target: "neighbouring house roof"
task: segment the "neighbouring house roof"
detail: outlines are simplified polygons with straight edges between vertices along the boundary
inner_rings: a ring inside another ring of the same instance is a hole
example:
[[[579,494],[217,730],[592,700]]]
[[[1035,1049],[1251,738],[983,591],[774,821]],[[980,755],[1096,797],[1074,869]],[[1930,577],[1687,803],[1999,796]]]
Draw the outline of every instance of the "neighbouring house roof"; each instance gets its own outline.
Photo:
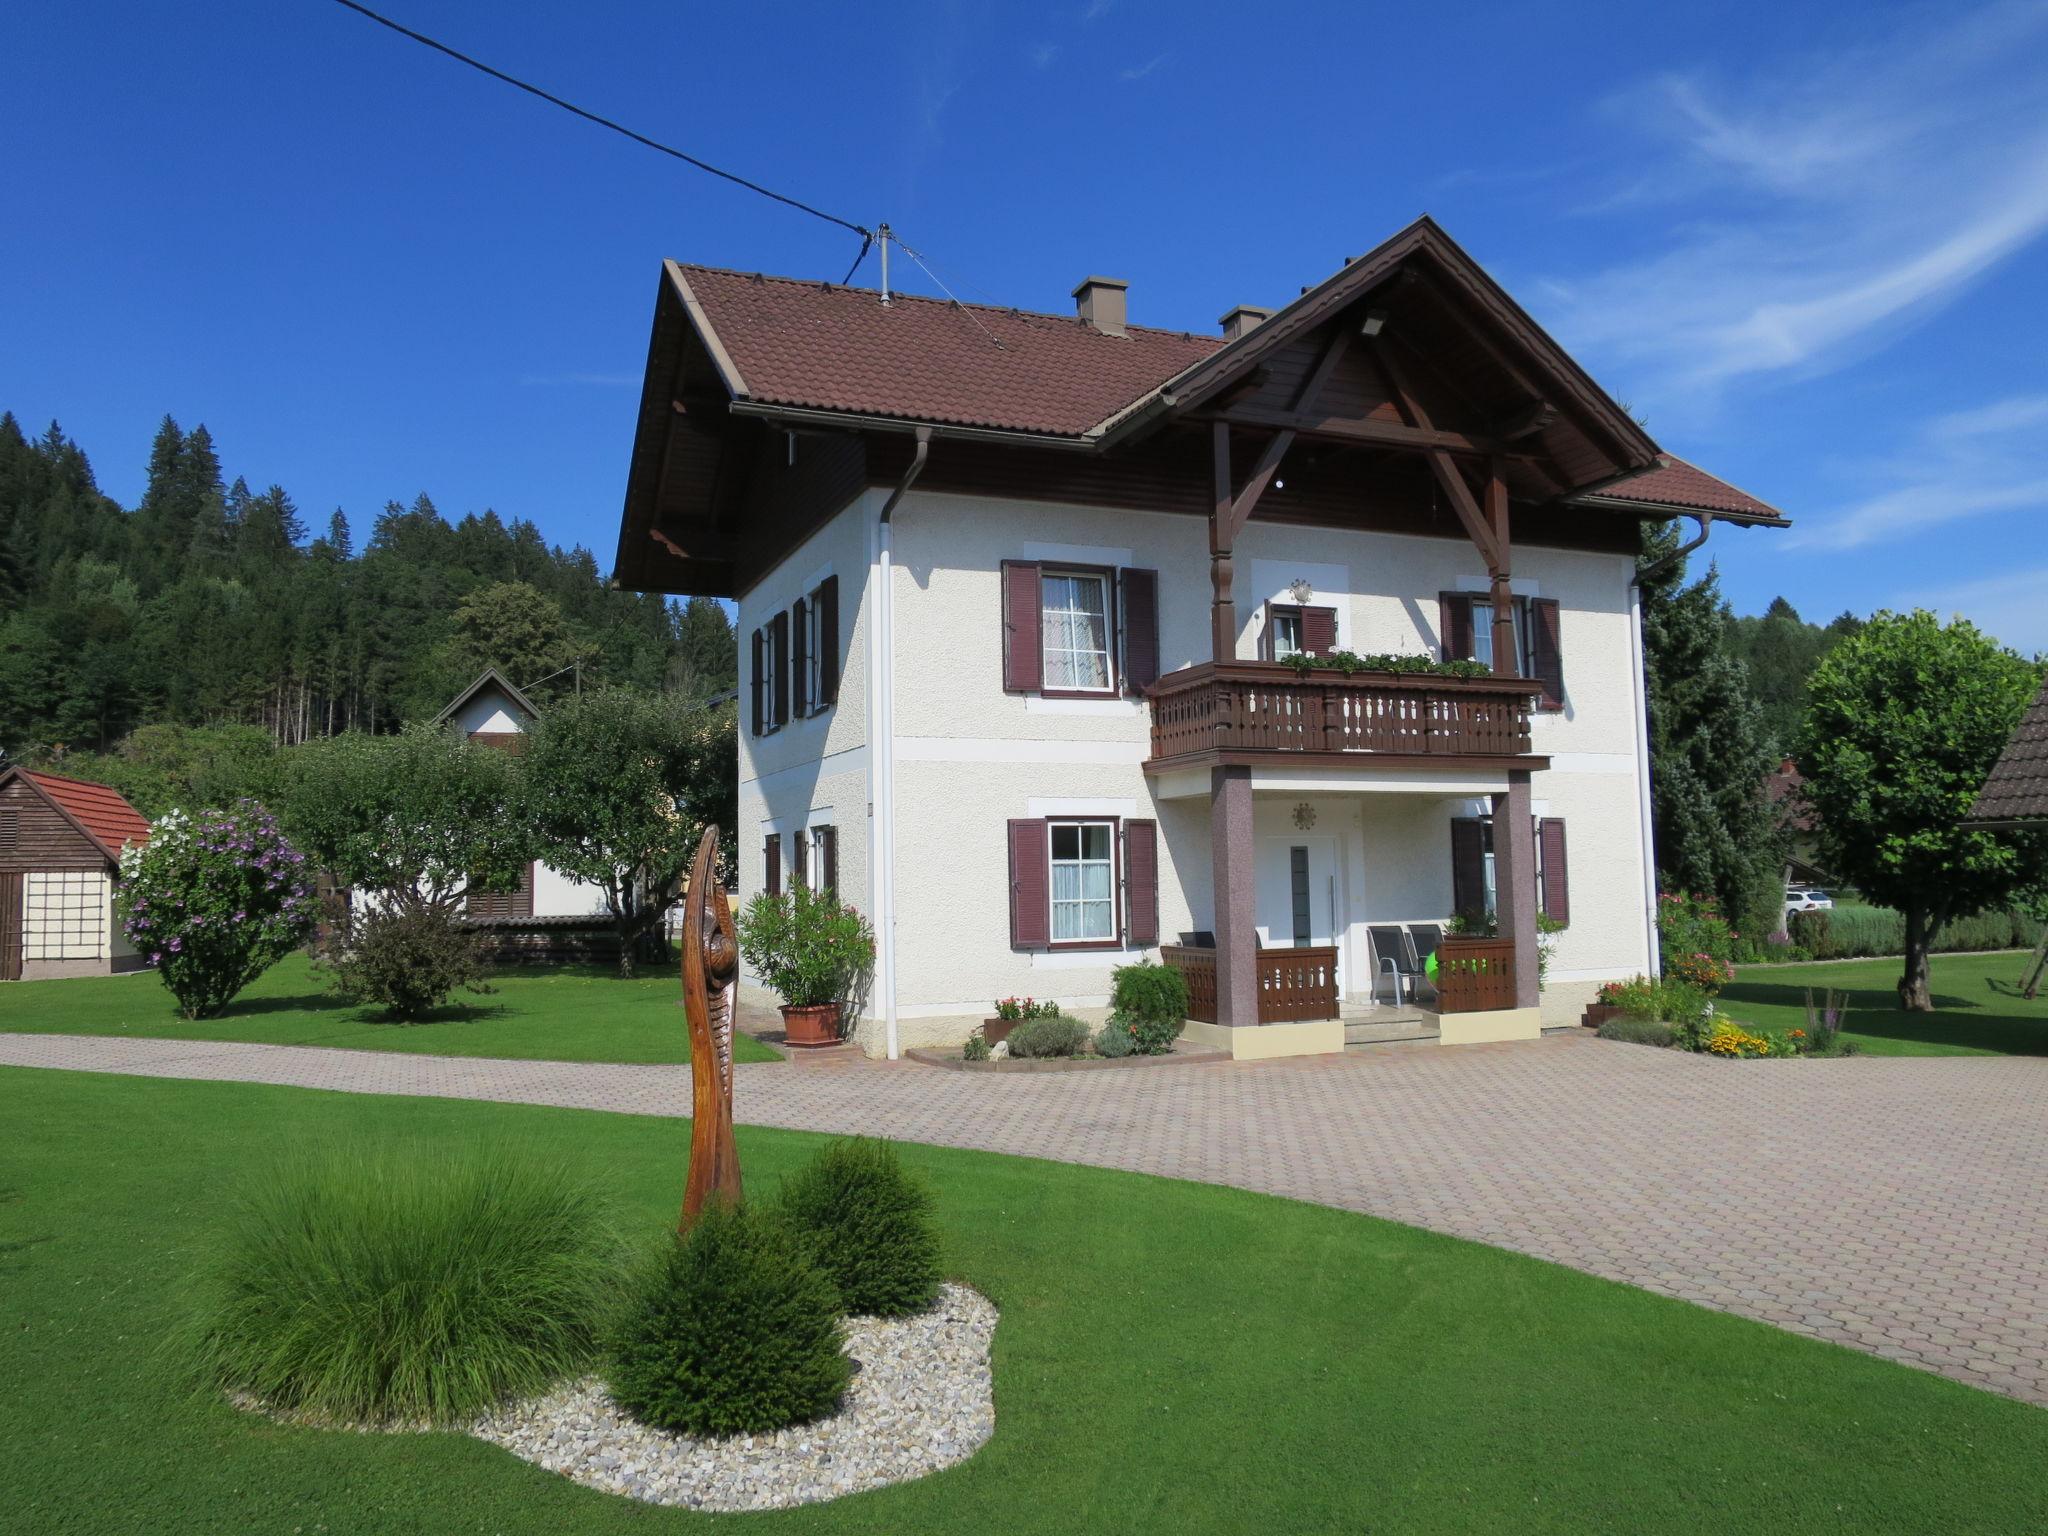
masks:
[[[17,777],[38,791],[61,815],[97,846],[109,861],[117,864],[122,850],[128,843],[145,844],[150,840],[151,823],[118,792],[108,786],[44,772],[15,768],[0,774],[0,786]]]
[[[1779,826],[1787,830],[1802,834],[1813,834],[1819,825],[1802,793],[1805,780],[1790,757],[1783,759],[1778,769],[1765,777],[1764,786],[1765,797],[1776,809]]]
[[[2019,825],[2048,824],[2048,681],[2043,683],[1982,787],[1967,820],[1976,825]]]
[[[494,667],[487,667],[473,682],[464,689],[435,717],[434,724],[439,725],[447,722],[472,700],[488,688],[495,688],[506,696],[531,719],[538,719],[540,712],[530,699],[511,683]]]

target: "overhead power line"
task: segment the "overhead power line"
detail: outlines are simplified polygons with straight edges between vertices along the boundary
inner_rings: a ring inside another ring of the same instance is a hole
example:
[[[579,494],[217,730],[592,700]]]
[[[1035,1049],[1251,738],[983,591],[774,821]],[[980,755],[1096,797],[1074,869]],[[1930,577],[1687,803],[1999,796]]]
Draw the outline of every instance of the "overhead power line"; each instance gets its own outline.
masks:
[[[570,102],[383,15],[354,0],[334,0],[338,4],[386,28],[502,82],[541,99],[572,114],[745,189],[859,235],[871,243],[873,235],[868,227],[836,216],[642,134],[615,121]]]

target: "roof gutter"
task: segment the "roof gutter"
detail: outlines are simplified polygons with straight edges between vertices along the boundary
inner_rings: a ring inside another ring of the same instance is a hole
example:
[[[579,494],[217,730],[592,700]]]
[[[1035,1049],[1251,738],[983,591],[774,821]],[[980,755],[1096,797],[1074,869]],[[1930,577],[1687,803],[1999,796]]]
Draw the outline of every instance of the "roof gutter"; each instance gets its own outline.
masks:
[[[1565,505],[1600,510],[1634,513],[1668,519],[1681,516],[1716,520],[1736,525],[1782,528],[1791,526],[1791,519],[1778,515],[1767,516],[1723,509],[1685,507],[1670,503],[1650,502],[1627,497],[1587,493],[1562,498]],[[1688,551],[1706,540],[1703,532],[1700,539],[1687,546]]]
[[[819,430],[889,432],[915,435],[926,438],[941,436],[952,440],[1090,452],[1099,445],[1091,439],[1001,429],[920,422],[904,418],[865,415],[806,407],[787,406],[747,400],[733,400],[727,409],[734,415]]]

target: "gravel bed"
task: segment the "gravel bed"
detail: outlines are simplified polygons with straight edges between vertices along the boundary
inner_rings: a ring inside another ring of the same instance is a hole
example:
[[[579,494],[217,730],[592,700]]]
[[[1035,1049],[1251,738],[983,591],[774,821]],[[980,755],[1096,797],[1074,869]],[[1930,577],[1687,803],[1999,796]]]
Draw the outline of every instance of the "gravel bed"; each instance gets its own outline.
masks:
[[[971,1288],[948,1283],[932,1310],[903,1320],[849,1319],[844,1325],[846,1351],[859,1363],[839,1412],[818,1422],[763,1435],[702,1440],[645,1427],[618,1410],[596,1377],[572,1383],[479,1420],[470,1432],[522,1458],[587,1486],[657,1504],[721,1511],[772,1509],[816,1502],[919,1477],[964,1460],[989,1439],[995,1429],[989,1349],[998,1315],[992,1303]]]

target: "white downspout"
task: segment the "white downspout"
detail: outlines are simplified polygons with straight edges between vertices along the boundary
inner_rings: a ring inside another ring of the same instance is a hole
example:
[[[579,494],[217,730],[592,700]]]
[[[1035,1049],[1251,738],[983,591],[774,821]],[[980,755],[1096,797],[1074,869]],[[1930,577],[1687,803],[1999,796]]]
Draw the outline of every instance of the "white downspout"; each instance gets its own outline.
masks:
[[[919,427],[912,462],[882,508],[878,520],[874,571],[874,704],[870,758],[873,765],[876,871],[877,980],[884,1014],[887,1058],[894,1061],[901,1056],[897,996],[896,934],[893,676],[893,574],[892,515],[899,501],[921,475],[928,458],[931,428]]]
[[[1631,653],[1633,668],[1636,772],[1640,830],[1642,895],[1649,975],[1654,978],[1662,974],[1657,924],[1658,891],[1657,887],[1652,793],[1648,739],[1649,730],[1641,592],[1640,582],[1632,581],[1629,585]]]

